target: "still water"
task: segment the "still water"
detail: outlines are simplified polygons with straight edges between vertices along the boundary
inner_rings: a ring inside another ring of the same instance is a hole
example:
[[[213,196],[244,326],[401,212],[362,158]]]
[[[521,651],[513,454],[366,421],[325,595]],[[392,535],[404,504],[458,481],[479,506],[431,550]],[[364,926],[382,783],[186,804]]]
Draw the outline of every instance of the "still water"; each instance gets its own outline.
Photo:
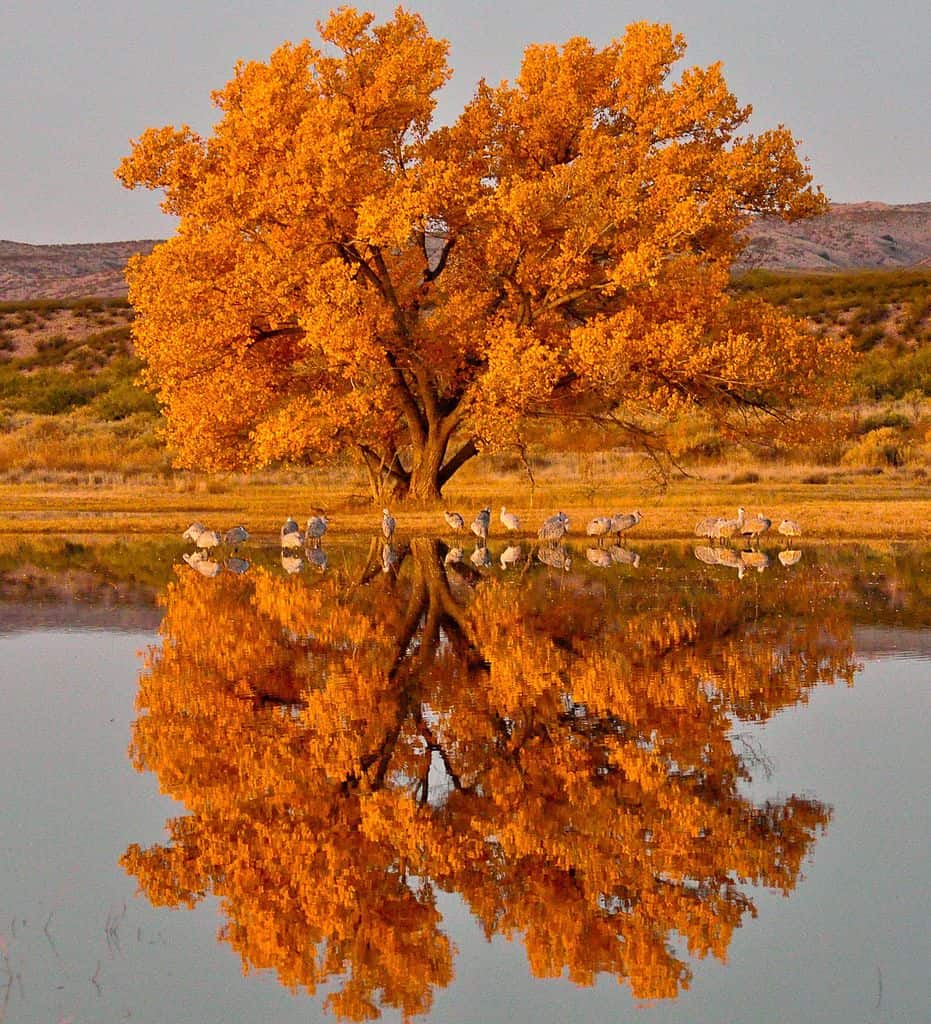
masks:
[[[189,566],[175,543],[93,544],[85,538],[0,553],[0,1022],[229,1022],[412,1018],[432,1021],[917,1022],[931,1021],[928,760],[931,552],[905,548],[804,549],[800,557],[703,560],[690,546],[646,546],[607,558],[583,549],[501,556],[450,561],[441,542],[328,546],[325,571],[256,547],[230,569]]]

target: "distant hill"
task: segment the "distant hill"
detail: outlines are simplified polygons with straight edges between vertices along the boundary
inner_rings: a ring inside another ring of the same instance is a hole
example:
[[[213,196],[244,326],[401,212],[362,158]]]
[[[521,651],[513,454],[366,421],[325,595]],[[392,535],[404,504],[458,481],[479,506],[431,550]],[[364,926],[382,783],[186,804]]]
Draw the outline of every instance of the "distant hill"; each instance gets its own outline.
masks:
[[[834,204],[828,213],[821,217],[789,224],[773,217],[759,218],[748,231],[750,242],[741,262],[742,267],[775,270],[808,270],[892,269],[931,265],[931,202],[906,205],[890,205],[867,202],[852,204]]]
[[[143,240],[65,245],[36,245],[0,240],[0,301],[28,300],[37,298],[110,297],[125,297],[127,290],[123,275],[125,265],[130,256],[138,252],[149,253],[158,240]]]
[[[741,269],[806,270],[890,269],[931,265],[931,202],[906,205],[869,203],[835,204],[825,216],[788,225],[776,218],[759,218],[748,231],[750,242],[741,262]],[[30,300],[35,298],[120,297],[127,295],[122,269],[131,254],[150,251],[157,243],[155,239],[105,243],[69,245],[36,245],[0,240],[0,301]]]

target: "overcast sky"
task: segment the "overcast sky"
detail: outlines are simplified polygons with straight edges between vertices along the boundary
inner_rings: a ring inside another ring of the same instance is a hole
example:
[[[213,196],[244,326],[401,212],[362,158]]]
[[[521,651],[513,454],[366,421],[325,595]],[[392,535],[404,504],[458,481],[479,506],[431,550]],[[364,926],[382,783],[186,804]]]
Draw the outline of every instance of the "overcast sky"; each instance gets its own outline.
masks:
[[[424,0],[406,6],[422,13],[432,34],[449,39],[454,77],[441,96],[439,119],[453,121],[481,76],[495,83],[516,73],[524,46],[532,42],[558,42],[581,34],[602,45],[635,20],[669,21],[688,41],[687,64],[723,60],[726,79],[740,102],[754,105],[754,131],[785,123],[799,139],[817,178],[833,201],[921,202],[931,200],[931,9],[928,0],[767,0],[652,0],[474,0]],[[5,0],[0,29],[0,238],[34,243],[103,241],[168,236],[174,223],[159,210],[155,193],[124,191],[111,172],[145,127],[186,123],[206,134],[216,117],[209,93],[229,80],[237,58],[264,60],[283,40],[317,39],[314,23],[337,5],[311,0],[23,0]],[[358,3],[384,19],[395,3]]]

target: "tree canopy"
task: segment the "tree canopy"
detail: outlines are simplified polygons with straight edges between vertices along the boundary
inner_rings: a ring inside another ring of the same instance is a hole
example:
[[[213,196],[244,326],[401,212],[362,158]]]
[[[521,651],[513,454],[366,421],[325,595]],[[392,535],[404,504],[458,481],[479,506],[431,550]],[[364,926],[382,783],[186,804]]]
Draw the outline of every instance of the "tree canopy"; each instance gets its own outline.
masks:
[[[453,125],[432,125],[436,94],[450,76],[446,42],[432,38],[420,16],[398,8],[388,22],[344,7],[318,27],[323,46],[284,43],[265,63],[242,63],[213,99],[222,114],[208,138],[185,126],[146,130],[116,171],[125,186],[163,190],[163,209],[180,218],[176,235],[128,267],[136,346],[167,416],[169,442],[180,466],[229,468],[322,458],[351,449],[363,456],[375,487],[389,482],[419,498],[434,498],[452,474],[483,447],[521,443],[521,425],[534,415],[582,415],[609,419],[635,436],[644,415],[666,416],[694,402],[727,415],[735,409],[767,411],[818,402],[844,358],[844,343],[810,336],[798,322],[761,303],[727,293],[745,219],[765,212],[791,219],[820,213],[826,205],[786,128],[742,135],[751,111],[729,92],[719,66],[680,68],[686,42],[666,25],[637,23],[602,49],[583,38],[528,48],[515,82],[481,83]]]

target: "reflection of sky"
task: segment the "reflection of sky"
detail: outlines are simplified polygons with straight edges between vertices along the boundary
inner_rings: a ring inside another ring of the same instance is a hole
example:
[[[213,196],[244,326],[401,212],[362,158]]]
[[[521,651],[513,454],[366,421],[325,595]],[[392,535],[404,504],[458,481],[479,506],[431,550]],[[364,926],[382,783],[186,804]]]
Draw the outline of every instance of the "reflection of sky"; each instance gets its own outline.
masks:
[[[754,800],[802,792],[832,805],[834,814],[793,896],[756,892],[759,915],[735,933],[727,963],[697,962],[691,990],[675,1001],[637,1010],[628,990],[604,978],[592,990],[528,978],[523,945],[498,939],[489,945],[456,897],[439,897],[446,928],[458,949],[453,986],[434,993],[434,1021],[532,1021],[537,1024],[570,1020],[668,1022],[720,1021],[916,1022],[923,1019],[931,999],[925,968],[931,957],[927,919],[929,836],[927,792],[928,661],[900,658],[867,662],[851,690],[842,684],[813,690],[808,705],[783,711],[750,737],[773,765],[773,775],[751,785]],[[116,863],[129,842],[156,843],[177,805],[157,793],[154,776],[135,774],[126,758],[140,649],[155,639],[144,634],[42,632],[0,638],[0,934],[23,989],[13,988],[8,1016],[10,1021],[117,1020],[132,1010],[132,1020],[211,1023],[245,1020],[323,1021],[318,999],[293,998],[266,973],[242,978],[238,956],[214,939],[220,920],[212,900],[193,911],[156,911],[133,896],[134,884]]]

